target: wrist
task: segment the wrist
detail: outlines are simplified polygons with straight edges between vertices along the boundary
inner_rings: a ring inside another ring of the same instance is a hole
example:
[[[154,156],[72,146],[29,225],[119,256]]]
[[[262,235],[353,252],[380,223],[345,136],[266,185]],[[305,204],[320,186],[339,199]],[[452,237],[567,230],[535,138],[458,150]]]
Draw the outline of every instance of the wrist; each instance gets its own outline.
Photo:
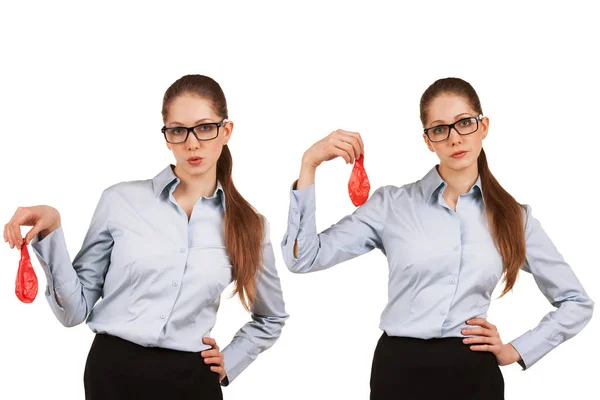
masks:
[[[315,179],[316,173],[316,168],[311,162],[303,160],[298,181],[297,179],[295,190],[300,190],[315,183]]]
[[[44,229],[39,232],[40,238],[41,239],[45,238],[47,236],[54,231],[60,227],[60,221],[56,223],[45,229]]]
[[[511,364],[514,363],[518,362],[521,360],[521,356],[520,354],[512,344],[506,344],[505,346],[509,352],[509,360]]]
[[[314,171],[320,165],[309,158],[308,158],[306,154],[304,154],[301,161],[301,170]]]

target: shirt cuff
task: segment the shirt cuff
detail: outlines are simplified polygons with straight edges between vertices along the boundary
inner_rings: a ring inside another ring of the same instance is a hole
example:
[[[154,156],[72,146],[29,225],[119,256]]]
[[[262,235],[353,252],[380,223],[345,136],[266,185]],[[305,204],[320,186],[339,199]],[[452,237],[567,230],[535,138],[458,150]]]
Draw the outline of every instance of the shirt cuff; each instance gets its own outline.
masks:
[[[292,186],[290,193],[290,204],[288,222],[288,236],[294,240],[299,237],[312,235],[316,234],[316,227],[315,212],[316,208],[315,191],[315,183],[299,190],[295,190],[296,182]]]
[[[540,335],[541,331],[531,330],[512,341],[510,343],[517,351],[521,356],[521,361],[518,362],[522,366],[523,370],[530,368],[538,361],[553,349],[560,344],[559,335]]]
[[[45,294],[47,300],[54,313],[58,316],[64,315],[65,310],[58,302],[57,298],[60,298],[60,288],[64,286],[64,282],[69,279],[72,274],[65,274],[61,277],[59,270],[61,265],[67,265],[72,266],[67,250],[62,227],[59,227],[42,239],[40,234],[36,235],[30,243],[31,247],[39,262],[45,274],[47,284]]]
[[[239,339],[231,343],[222,351],[224,358],[224,365],[227,376],[221,383],[223,386],[227,386],[236,379],[238,375],[252,363],[257,357],[260,351],[259,347],[248,341],[243,339]],[[224,383],[226,378],[228,382]]]
[[[30,243],[33,250],[46,276],[50,291],[54,291],[55,285],[62,286],[59,282],[62,282],[60,274],[59,267],[66,264],[72,266],[66,246],[63,230],[61,226],[50,233],[45,238],[41,239],[39,234],[34,237]]]

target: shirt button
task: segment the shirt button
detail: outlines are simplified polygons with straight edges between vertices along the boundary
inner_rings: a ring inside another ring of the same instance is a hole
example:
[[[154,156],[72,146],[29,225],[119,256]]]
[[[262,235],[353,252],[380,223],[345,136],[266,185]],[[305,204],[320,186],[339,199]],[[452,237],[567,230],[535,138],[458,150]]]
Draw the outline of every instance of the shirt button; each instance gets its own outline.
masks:
[[[185,248],[181,248],[180,251],[180,253],[185,253],[186,251],[186,249]]]
[[[455,250],[453,251],[457,251],[461,248],[460,247],[459,245],[455,245],[453,249]]]
[[[160,315],[161,320],[162,319],[166,319],[164,318],[166,317],[164,313]]]
[[[446,314],[446,310],[440,310],[440,314],[443,315],[445,315]]]
[[[178,285],[177,281],[172,281],[172,285],[173,287],[177,287]]]
[[[455,284],[456,280],[454,278],[450,278],[449,281],[451,284]]]

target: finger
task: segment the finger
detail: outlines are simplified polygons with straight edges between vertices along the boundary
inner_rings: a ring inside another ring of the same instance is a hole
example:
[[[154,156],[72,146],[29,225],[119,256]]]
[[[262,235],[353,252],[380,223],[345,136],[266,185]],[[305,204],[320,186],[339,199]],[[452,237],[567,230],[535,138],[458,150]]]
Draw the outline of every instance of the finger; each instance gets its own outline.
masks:
[[[22,242],[22,238],[20,230],[20,226],[14,222],[10,222],[12,223],[9,223],[9,236],[11,243],[11,248],[15,248],[16,247],[20,249],[20,245]]]
[[[360,143],[355,133],[351,133],[353,134],[346,134],[342,136],[342,140],[347,143],[349,143],[352,147],[354,151],[354,159],[359,158],[362,153],[362,151]]]
[[[16,225],[21,225],[26,222],[29,218],[30,217],[29,213],[29,209],[24,207],[18,207],[10,220],[8,224],[11,225],[18,224]]]
[[[364,143],[362,139],[362,136],[358,133],[357,133],[359,144],[360,142],[361,154],[364,154]]]
[[[334,146],[334,148],[329,152],[336,157],[340,157],[344,159],[348,164],[351,163],[351,157],[347,150]]]
[[[344,132],[344,133],[353,137],[357,144],[358,148],[358,154],[364,154],[364,143],[361,136],[359,132],[341,131]]]
[[[470,346],[470,349],[474,351],[493,352],[495,347],[487,344],[482,344],[484,345],[476,345]]]
[[[346,152],[350,158],[346,160],[347,163],[351,163],[354,161],[355,157],[354,149],[352,145],[346,141],[344,139],[338,132],[334,132],[334,133],[329,139],[327,147],[325,149],[326,152],[330,154],[332,153],[334,148],[340,149]]]
[[[337,133],[336,137],[340,140],[351,145],[354,151],[354,159],[358,158],[362,153],[361,145],[359,140],[358,133],[340,130],[335,133]]]
[[[15,248],[16,246],[19,250],[20,249],[23,243],[23,238],[21,232],[20,226],[18,225],[17,224],[14,228],[13,233],[14,231]]]
[[[350,163],[353,163],[357,157],[357,154],[352,144],[342,140],[339,140],[339,142],[335,143],[334,146],[347,152],[350,158]]]
[[[11,248],[15,247],[20,248],[22,241],[21,229],[20,228],[22,221],[26,219],[27,215],[27,209],[22,207],[18,207],[10,220],[7,225],[8,229],[8,236],[11,243]]]
[[[3,231],[3,237],[5,242],[8,242],[7,231],[7,225],[5,225]]]
[[[497,345],[501,343],[499,339],[496,337],[479,336],[475,337],[471,337],[463,339],[463,343],[468,344],[484,344]]]
[[[217,350],[216,349],[212,349],[212,350],[203,351],[200,355],[204,358],[209,357],[216,357],[220,356],[221,353]]]
[[[202,341],[204,344],[212,346],[214,348],[218,347],[216,342],[215,339],[208,337],[203,337]]]
[[[5,240],[8,244],[11,249],[14,248],[14,242],[12,238],[12,232],[8,224],[5,227],[4,234]]]
[[[470,320],[469,321],[468,319],[467,324],[472,325],[478,325],[485,328],[490,329],[492,329],[496,327],[490,323],[485,319],[481,318],[475,318]]]
[[[204,361],[207,364],[212,364],[221,365],[222,363],[222,359],[219,357],[211,357],[209,358],[205,358]]]
[[[4,234],[8,243],[11,248],[13,247],[12,230],[12,228],[9,221],[9,223],[6,224],[4,230]]]
[[[477,328],[467,328],[462,330],[462,333],[465,335],[489,336],[497,336],[497,332],[489,329],[479,327]]]
[[[34,237],[42,230],[42,225],[40,220],[33,228],[31,228],[25,237],[25,244],[29,245],[29,244]]]
[[[225,372],[223,367],[211,366],[210,369],[211,371],[216,373],[221,374]]]

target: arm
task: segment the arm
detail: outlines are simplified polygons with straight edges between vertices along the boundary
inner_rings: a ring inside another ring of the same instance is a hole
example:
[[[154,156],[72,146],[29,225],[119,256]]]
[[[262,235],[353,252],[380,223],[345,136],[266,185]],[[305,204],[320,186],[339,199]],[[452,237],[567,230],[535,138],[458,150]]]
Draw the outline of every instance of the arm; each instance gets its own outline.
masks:
[[[223,351],[224,360],[227,377],[222,381],[222,385],[226,386],[232,381],[247,367],[256,359],[259,354],[268,349],[276,342],[288,317],[285,308],[280,282],[275,265],[275,260],[267,221],[265,218],[265,237],[263,243],[263,272],[258,276],[257,289],[257,297],[252,307],[252,320],[243,326],[235,335],[232,341]]]
[[[558,309],[547,314],[535,328],[525,333],[510,343],[519,353],[523,359],[519,362],[524,369],[529,368],[558,345],[573,337],[583,329],[592,317],[594,302],[589,298],[580,282],[570,267],[565,261],[541,226],[540,222],[531,215],[531,208],[527,206],[527,214],[525,227],[526,247],[526,261],[523,270],[532,274],[540,290],[552,305]]]
[[[341,130],[337,130],[314,144],[303,154],[299,178],[292,188],[287,231],[282,241],[281,246],[285,262],[290,271],[300,273],[310,272],[324,269],[370,251],[375,247],[381,248],[381,232],[383,228],[380,218],[382,214],[375,206],[382,206],[383,199],[382,190],[376,191],[372,197],[352,215],[348,216],[321,234],[317,234],[315,218],[315,190],[314,186],[317,167],[322,163],[340,157],[344,159],[348,165],[364,154],[364,144],[359,133]]]
[[[334,225],[320,233],[317,233],[315,218],[315,186],[313,184],[301,190],[292,190],[291,195],[288,222],[288,228],[281,245],[284,260],[290,271],[297,273],[307,273],[328,268],[368,252],[375,248],[383,249],[382,241],[383,223],[382,218],[387,199],[384,187],[377,189],[363,206],[359,207],[354,213],[345,217]]]
[[[106,190],[102,195],[93,217],[81,249],[72,263],[68,253],[63,232],[61,227],[42,237],[36,235],[31,243],[34,251],[47,278],[46,298],[57,319],[65,326],[70,327],[80,324],[86,319],[92,308],[101,295],[105,276],[109,265],[113,240],[107,225],[108,217],[108,205]]]

